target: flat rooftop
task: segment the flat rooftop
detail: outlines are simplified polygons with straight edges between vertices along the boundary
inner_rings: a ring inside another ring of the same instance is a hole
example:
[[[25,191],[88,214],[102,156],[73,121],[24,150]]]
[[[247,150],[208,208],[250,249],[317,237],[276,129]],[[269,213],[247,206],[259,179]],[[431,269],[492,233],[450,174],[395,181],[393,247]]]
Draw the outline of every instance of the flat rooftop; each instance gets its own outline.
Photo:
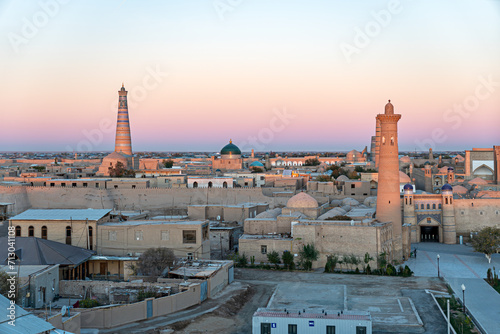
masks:
[[[352,320],[371,321],[371,317],[369,312],[365,312],[359,311],[355,312],[351,311],[347,311],[333,310],[324,310],[320,311],[317,309],[304,309],[300,310],[282,309],[258,308],[253,316],[268,317],[276,318],[274,317],[285,318],[296,318],[319,319],[329,319]]]
[[[65,220],[63,221],[72,220],[85,220],[87,219],[93,221],[98,220],[110,213],[112,209],[92,209],[29,209],[25,211],[20,214],[9,219],[12,220]]]
[[[129,226],[150,225],[199,225],[208,224],[208,222],[206,221],[169,221],[147,220],[133,220],[135,221],[113,222],[106,222],[99,225],[102,226]]]

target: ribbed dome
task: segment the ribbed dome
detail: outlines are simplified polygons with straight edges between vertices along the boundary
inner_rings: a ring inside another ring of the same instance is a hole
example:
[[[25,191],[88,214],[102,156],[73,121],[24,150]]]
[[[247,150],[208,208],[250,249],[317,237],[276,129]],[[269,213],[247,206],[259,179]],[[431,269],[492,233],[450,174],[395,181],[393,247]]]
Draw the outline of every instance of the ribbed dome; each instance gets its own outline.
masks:
[[[232,144],[232,140],[230,140],[229,144],[223,147],[220,153],[222,155],[227,155],[232,154],[237,155],[241,155],[241,151],[240,150],[236,145]]]
[[[307,194],[303,192],[301,192],[288,200],[287,205],[288,208],[316,208],[319,206],[317,201],[314,198]]]

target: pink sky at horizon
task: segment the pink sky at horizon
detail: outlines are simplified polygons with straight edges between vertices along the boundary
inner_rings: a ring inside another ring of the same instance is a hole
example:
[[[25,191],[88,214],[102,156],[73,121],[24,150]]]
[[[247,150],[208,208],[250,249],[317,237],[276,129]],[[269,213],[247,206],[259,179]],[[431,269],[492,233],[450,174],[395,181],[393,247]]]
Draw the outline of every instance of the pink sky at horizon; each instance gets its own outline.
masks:
[[[23,19],[41,10],[37,5],[20,4],[12,1],[0,7],[0,33],[5,36],[0,42],[0,60],[9,65],[1,69],[0,95],[2,99],[0,151],[71,151],[89,147],[93,151],[109,151],[113,149],[118,95],[122,80],[129,93],[129,109],[134,151],[218,151],[230,138],[244,149],[283,151],[335,151],[370,148],[370,137],[374,134],[376,113],[382,113],[387,99],[391,99],[397,112],[403,116],[399,124],[399,150],[427,150],[431,143],[435,150],[455,150],[500,145],[498,126],[500,122],[500,44],[497,39],[500,28],[500,3],[491,1],[461,1],[454,7],[446,1],[429,9],[430,2],[401,1],[401,12],[393,16],[389,24],[348,62],[339,47],[343,43],[353,44],[356,28],[374,20],[371,13],[387,9],[387,2],[369,2],[359,5],[314,0],[314,6],[302,1],[291,1],[287,7],[282,0],[271,5],[260,0],[243,3],[221,21],[215,9],[193,0],[190,6],[169,1],[155,4],[119,3],[85,5],[78,3],[63,5],[41,30],[16,52],[7,38],[12,33],[20,34]],[[478,93],[486,98],[477,99],[478,105],[461,114],[449,109],[471,102]],[[245,144],[273,128],[273,124],[279,125],[271,140],[258,140],[258,145]],[[276,119],[275,109],[285,110],[293,116],[283,127]],[[103,121],[112,122],[113,126],[104,130],[99,125]],[[145,85],[150,87],[142,99],[138,94]],[[84,20],[89,15],[95,15],[92,26]],[[169,75],[150,76],[156,69]]]

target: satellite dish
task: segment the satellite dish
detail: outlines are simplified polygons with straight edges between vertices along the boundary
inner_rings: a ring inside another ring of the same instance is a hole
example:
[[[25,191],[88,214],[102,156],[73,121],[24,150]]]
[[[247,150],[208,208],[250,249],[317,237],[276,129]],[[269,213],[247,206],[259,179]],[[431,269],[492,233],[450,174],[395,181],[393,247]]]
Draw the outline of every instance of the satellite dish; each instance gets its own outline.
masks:
[[[61,310],[61,315],[64,316],[65,316],[67,311],[67,307],[64,305]]]

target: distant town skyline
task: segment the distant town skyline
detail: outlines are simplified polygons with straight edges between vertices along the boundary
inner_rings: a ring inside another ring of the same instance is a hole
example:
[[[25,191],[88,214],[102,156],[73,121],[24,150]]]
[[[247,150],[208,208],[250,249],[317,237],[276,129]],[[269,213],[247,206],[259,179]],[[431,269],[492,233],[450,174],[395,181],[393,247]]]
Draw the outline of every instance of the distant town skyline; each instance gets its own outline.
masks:
[[[61,3],[54,1],[28,3],[12,1],[0,2],[0,60],[7,65],[0,68],[2,101],[0,151],[113,151],[119,96],[122,81],[129,92],[130,125],[134,151],[160,151],[217,152],[231,139],[244,151],[342,151],[370,149],[370,139],[375,133],[375,116],[384,112],[384,105],[391,99],[396,112],[403,115],[399,125],[399,147],[401,151],[423,151],[432,146],[435,151],[460,150],[476,147],[491,147],[499,142],[500,100],[500,45],[497,40],[500,29],[500,2],[491,0],[443,1],[366,1],[351,3],[340,1],[202,1],[100,2],[94,1]]]

